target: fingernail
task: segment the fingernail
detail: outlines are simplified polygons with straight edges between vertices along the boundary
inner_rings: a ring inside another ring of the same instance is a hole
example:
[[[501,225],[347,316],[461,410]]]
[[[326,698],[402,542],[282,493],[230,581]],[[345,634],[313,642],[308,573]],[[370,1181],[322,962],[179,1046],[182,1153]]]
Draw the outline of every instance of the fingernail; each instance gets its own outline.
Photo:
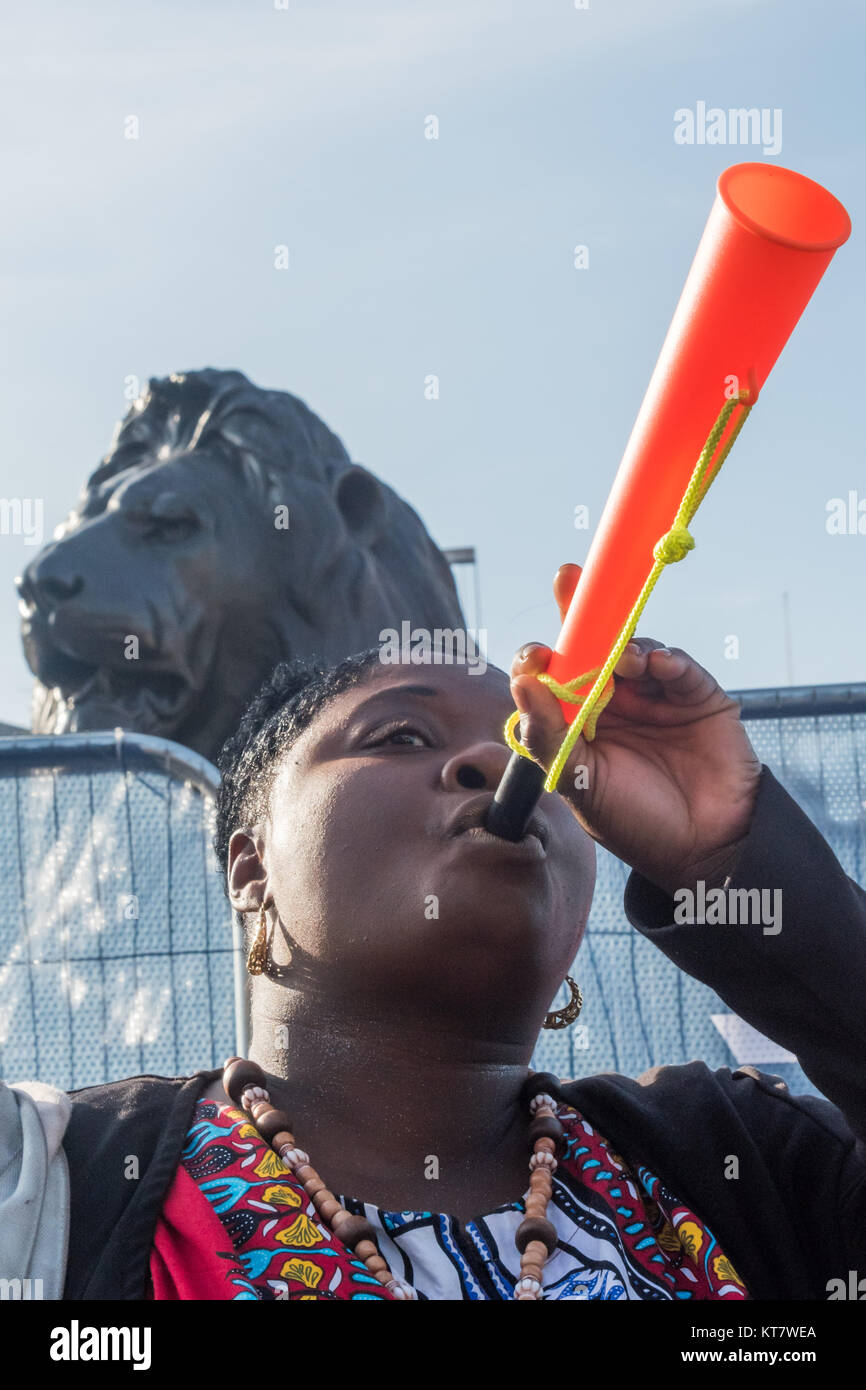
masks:
[[[655,649],[655,654],[659,654],[667,656],[673,655],[672,654],[671,650],[666,647]]]
[[[636,642],[630,641],[624,649],[624,653],[635,655],[640,654],[640,648]]]
[[[525,644],[519,650],[517,655],[519,660],[523,661],[535,647],[541,645],[537,642],[532,641]]]

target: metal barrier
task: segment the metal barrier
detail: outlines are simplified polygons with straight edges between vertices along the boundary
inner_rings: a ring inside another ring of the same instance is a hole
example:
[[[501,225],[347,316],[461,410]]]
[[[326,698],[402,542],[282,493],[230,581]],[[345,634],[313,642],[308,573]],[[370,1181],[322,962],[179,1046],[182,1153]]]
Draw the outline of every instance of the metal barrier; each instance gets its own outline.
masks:
[[[10,852],[0,892],[0,1076],[11,1081],[34,1077],[69,1089],[142,1072],[176,1076],[219,1064],[233,1051],[247,1051],[247,993],[241,940],[227,902],[211,845],[213,799],[219,777],[213,765],[176,743],[120,731],[110,734],[0,738],[0,829]],[[566,1031],[541,1034],[532,1065],[570,1078],[610,1069],[635,1076],[650,1066],[702,1058],[710,1067],[755,1064],[784,1077],[795,1092],[815,1092],[791,1055],[742,1024],[710,989],[684,975],[627,924],[621,906],[628,867],[600,849],[598,880],[587,936],[573,970],[586,998],[582,1019]],[[852,878],[866,883],[866,685],[741,692],[738,696],[754,748],[819,828]]]
[[[0,739],[0,827],[10,854],[0,882],[0,1074],[8,1081],[33,1077],[70,1089],[138,1073],[177,1075],[219,1064],[246,1040],[246,998],[239,942],[211,846],[213,797],[219,781],[215,767],[194,753],[170,741],[119,731],[113,733]]]

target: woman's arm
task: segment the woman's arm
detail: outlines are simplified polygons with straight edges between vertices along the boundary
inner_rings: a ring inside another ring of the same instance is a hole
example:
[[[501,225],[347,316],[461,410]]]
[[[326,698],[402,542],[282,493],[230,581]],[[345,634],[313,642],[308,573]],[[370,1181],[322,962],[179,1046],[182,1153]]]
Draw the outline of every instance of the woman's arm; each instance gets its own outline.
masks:
[[[709,673],[683,652],[640,638],[618,663],[615,695],[600,717],[594,742],[579,739],[559,782],[559,791],[589,834],[634,869],[625,905],[636,925],[686,971],[713,987],[739,1015],[797,1055],[806,1074],[842,1111],[855,1133],[866,1136],[866,894],[848,878],[822,836],[756,757],[739,716],[739,708]],[[550,649],[533,643],[512,665],[512,691],[521,713],[521,739],[541,765],[548,767],[567,730],[557,699],[534,676],[546,668]],[[577,566],[562,566],[554,585],[561,612],[567,607],[580,573]],[[747,923],[731,925],[734,908]]]
[[[630,922],[684,971],[712,987],[741,1018],[795,1054],[809,1079],[842,1111],[851,1130],[866,1141],[866,894],[845,872],[826,841],[767,768],[763,769],[749,832],[740,847],[736,867],[715,913],[708,902],[702,923],[682,921],[686,899],[676,903],[669,894],[635,872],[626,886],[625,909]]]

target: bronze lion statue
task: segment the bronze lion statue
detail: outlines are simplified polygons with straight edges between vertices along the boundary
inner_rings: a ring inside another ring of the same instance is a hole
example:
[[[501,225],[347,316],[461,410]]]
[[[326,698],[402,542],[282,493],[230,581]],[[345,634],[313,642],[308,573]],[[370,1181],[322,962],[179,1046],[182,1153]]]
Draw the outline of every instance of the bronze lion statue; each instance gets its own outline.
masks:
[[[19,578],[25,656],[37,679],[32,714],[33,732],[58,733],[122,727],[177,740],[213,760],[250,697],[280,659],[316,656],[328,662],[378,643],[380,631],[406,619],[423,628],[460,627],[465,623],[449,566],[414,510],[385,483],[351,460],[339,438],[297,396],[259,388],[239,372],[205,369],[154,379],[118,426],[106,457],[88,480],[74,511]]]

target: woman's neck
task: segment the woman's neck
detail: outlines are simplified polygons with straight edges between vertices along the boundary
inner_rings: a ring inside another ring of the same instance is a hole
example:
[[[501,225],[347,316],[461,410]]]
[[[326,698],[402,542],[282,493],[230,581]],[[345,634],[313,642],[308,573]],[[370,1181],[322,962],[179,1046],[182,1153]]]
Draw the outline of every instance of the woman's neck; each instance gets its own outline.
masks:
[[[273,1079],[271,1100],[288,1115],[298,1144],[309,1152],[312,1164],[332,1191],[392,1210],[447,1211],[465,1220],[520,1197],[528,1188],[528,1111],[519,1103],[520,1089],[529,1072],[527,1043],[496,1043],[451,1030],[377,1016],[377,1021],[323,1013],[320,999],[314,1009],[299,995],[289,1018],[256,1013],[250,1055]]]

